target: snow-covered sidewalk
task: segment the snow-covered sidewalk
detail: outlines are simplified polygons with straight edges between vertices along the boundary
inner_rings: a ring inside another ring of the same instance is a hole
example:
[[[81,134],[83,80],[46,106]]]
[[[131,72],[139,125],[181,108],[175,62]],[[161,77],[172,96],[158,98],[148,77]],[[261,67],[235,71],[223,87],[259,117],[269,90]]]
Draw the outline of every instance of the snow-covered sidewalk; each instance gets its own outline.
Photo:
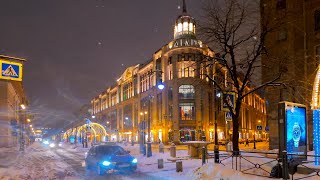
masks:
[[[43,148],[40,143],[34,143],[26,149],[23,153],[19,152],[7,154],[6,158],[12,160],[9,167],[0,167],[0,179],[5,179],[3,180],[10,179],[63,179],[67,177],[75,177],[76,172],[74,172],[70,166],[65,163],[48,148]]]

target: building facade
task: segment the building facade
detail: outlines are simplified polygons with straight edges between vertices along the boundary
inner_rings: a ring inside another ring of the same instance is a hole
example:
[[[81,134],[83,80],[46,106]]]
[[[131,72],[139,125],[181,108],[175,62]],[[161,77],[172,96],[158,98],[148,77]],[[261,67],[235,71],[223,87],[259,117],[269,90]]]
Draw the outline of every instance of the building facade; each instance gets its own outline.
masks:
[[[313,125],[312,114],[310,106],[312,101],[312,94],[316,72],[319,64],[320,56],[320,0],[307,0],[297,1],[281,0],[273,1],[263,0],[261,2],[262,22],[273,22],[279,25],[267,36],[266,45],[268,56],[262,56],[262,66],[267,68],[262,69],[262,81],[265,82],[273,78],[275,74],[278,74],[280,70],[278,64],[282,64],[286,70],[281,79],[286,85],[286,87],[276,88],[267,88],[265,95],[267,102],[267,119],[270,129],[270,149],[278,149],[278,103],[281,101],[288,101],[303,104],[307,106],[308,138],[309,149],[313,148]]]
[[[0,147],[8,147],[17,145],[19,142],[22,122],[25,121],[26,115],[24,111],[22,110],[20,105],[26,103],[26,99],[23,86],[21,81],[17,81],[7,80],[0,79]],[[0,55],[0,60],[3,60],[13,62],[21,62],[25,61],[24,59],[9,57]]]
[[[151,141],[174,142],[202,140],[214,141],[214,125],[217,121],[218,139],[230,139],[232,131],[232,121],[226,121],[225,114],[220,107],[222,103],[218,103],[220,99],[212,84],[206,76],[219,78],[223,81],[227,80],[226,72],[222,70],[218,64],[213,64],[209,62],[203,61],[204,57],[213,57],[215,54],[209,47],[196,38],[196,23],[193,17],[188,14],[184,5],[182,14],[177,18],[174,28],[174,39],[154,53],[151,59],[146,63],[128,67],[117,81],[116,85],[107,89],[96,97],[91,101],[93,113],[96,121],[106,127],[110,140],[118,141],[125,140],[129,141],[133,140],[136,141],[140,140],[141,134],[147,138],[148,134],[148,127],[150,121],[150,127]],[[250,94],[243,103],[240,125],[240,138],[253,138],[254,133],[257,138],[267,138],[265,131],[256,131],[256,125],[266,126],[265,100],[256,94]],[[159,89],[157,85],[164,85],[164,89]]]

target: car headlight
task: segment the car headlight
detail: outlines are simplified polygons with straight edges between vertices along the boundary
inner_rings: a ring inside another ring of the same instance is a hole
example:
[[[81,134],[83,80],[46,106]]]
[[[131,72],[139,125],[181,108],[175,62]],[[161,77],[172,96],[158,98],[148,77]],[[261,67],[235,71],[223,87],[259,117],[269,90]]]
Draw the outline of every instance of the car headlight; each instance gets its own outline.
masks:
[[[103,164],[105,166],[109,166],[111,163],[108,161],[103,161],[102,165]]]
[[[49,144],[49,142],[47,141],[42,142],[45,144]]]
[[[58,144],[60,148],[62,145],[61,143]]]
[[[137,159],[135,157],[132,161],[132,163],[137,163]]]
[[[56,144],[52,143],[48,146],[53,147],[55,147],[55,145]]]

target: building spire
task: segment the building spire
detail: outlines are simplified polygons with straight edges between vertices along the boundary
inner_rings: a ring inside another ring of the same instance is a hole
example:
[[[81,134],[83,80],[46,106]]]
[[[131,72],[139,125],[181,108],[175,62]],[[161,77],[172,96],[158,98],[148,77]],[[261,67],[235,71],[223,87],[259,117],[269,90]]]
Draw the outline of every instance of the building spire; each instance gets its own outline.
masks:
[[[183,0],[183,13],[187,13],[185,0]]]

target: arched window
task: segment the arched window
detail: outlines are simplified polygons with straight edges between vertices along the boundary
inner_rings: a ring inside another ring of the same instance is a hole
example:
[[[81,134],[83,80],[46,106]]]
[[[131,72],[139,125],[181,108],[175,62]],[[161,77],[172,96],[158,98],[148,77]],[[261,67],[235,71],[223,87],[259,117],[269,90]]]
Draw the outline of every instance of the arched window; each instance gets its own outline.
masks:
[[[181,85],[179,88],[179,99],[194,99],[195,97],[195,90],[193,85]]]

